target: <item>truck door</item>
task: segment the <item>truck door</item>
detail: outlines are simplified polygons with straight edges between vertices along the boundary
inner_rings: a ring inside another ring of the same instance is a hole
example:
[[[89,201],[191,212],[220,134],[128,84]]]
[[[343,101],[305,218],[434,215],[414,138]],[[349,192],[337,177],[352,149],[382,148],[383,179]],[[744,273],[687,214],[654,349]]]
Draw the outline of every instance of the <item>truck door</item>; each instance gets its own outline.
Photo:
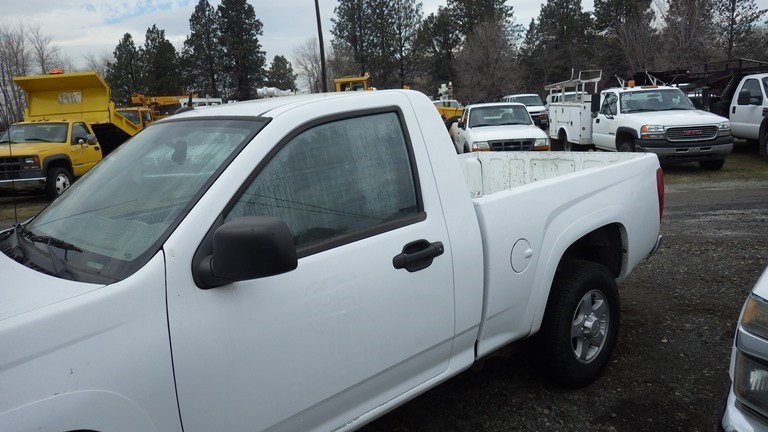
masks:
[[[214,187],[223,183],[235,193],[225,207],[211,211],[212,217],[221,212],[225,222],[247,215],[268,215],[285,220],[295,238],[299,255],[298,268],[285,274],[240,282],[208,290],[198,289],[189,277],[191,265],[185,235],[168,241],[168,313],[181,418],[186,432],[224,430],[282,431],[333,430],[446,371],[454,334],[454,294],[450,243],[426,152],[418,127],[410,134],[401,125],[417,125],[413,112],[407,112],[403,94],[383,95],[387,108],[361,116],[350,107],[351,114],[317,119],[317,107],[293,110],[291,116],[316,120],[293,131],[279,129],[279,118],[261,132],[234,163],[253,159],[251,176],[239,186],[222,177]],[[429,248],[430,243],[440,250],[421,268],[396,268],[396,256]],[[273,151],[263,159],[253,154],[273,147]]]
[[[100,145],[88,143],[88,136],[93,134],[88,128],[85,123],[73,123],[71,128],[70,145],[70,159],[72,162],[75,176],[81,176],[102,159],[102,154],[100,149]]]
[[[616,150],[616,138],[617,120],[614,119],[618,113],[617,108],[617,104],[618,96],[612,92],[604,92],[601,96],[602,99],[599,111],[596,118],[593,120],[592,133],[593,142],[596,147],[608,150]]]
[[[730,119],[731,123],[732,134],[737,137],[751,139],[758,139],[759,133],[759,127],[763,117],[763,104],[766,98],[759,80],[755,78],[749,78],[744,80],[734,97],[731,107]],[[739,95],[743,92],[748,93],[749,98],[740,100]]]

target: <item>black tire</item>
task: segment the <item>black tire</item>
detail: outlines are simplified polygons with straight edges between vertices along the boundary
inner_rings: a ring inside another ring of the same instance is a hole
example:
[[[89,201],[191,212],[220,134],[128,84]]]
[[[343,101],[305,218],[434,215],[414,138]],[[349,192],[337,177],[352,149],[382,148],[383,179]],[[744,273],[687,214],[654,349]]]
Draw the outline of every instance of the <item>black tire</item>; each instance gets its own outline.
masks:
[[[768,159],[768,128],[764,128],[766,129],[761,133],[759,143],[759,155],[765,158]]]
[[[46,176],[46,194],[51,201],[60,195],[71,186],[73,180],[71,175],[67,169],[62,167],[56,167],[56,166],[49,169]]]
[[[618,151],[621,152],[635,152],[635,147],[633,142],[628,140],[624,140],[619,144]]]
[[[618,290],[613,276],[605,266],[585,260],[570,260],[561,264],[555,276],[541,329],[537,337],[544,374],[563,387],[580,388],[593,383],[602,373],[610,358],[616,342],[620,320],[620,310]]]
[[[720,170],[724,165],[725,160],[724,159],[720,159],[718,160],[710,160],[700,161],[698,162],[701,168],[706,170],[715,171]]]
[[[550,147],[552,151],[563,151],[563,144],[562,140],[558,139],[550,138]]]

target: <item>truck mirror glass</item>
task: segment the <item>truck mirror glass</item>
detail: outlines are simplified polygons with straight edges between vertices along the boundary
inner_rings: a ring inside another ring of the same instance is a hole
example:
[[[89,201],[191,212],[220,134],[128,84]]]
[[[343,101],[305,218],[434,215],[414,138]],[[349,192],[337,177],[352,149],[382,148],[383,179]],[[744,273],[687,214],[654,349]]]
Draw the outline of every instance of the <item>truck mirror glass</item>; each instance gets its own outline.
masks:
[[[459,121],[457,126],[461,129],[465,129],[465,123],[461,121]]]
[[[91,145],[99,144],[98,143],[98,141],[95,135],[91,134],[88,134],[86,137],[86,142]]]
[[[737,101],[738,105],[749,105],[750,101],[750,92],[748,91],[740,91],[738,95]]]

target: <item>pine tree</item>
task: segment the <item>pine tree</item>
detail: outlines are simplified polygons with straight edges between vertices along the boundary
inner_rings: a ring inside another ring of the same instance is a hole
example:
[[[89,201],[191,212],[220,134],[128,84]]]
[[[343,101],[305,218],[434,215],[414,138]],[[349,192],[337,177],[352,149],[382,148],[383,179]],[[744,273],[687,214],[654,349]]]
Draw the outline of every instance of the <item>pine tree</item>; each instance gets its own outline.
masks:
[[[141,53],[145,67],[145,79],[144,81],[148,95],[156,96],[159,95],[176,95],[182,93],[181,82],[181,78],[178,55],[173,45],[166,39],[164,30],[159,29],[154,25],[147,29],[144,46]]]
[[[484,22],[503,23],[508,27],[513,17],[513,7],[506,5],[506,0],[448,0],[447,5],[453,20],[460,34],[465,37],[474,32],[476,28]]]
[[[755,0],[714,0],[714,21],[718,43],[726,59],[749,56],[754,47],[758,42],[756,38],[755,27],[768,11],[757,7]]]
[[[417,0],[393,0],[393,5],[396,13],[393,18],[394,29],[393,49],[394,55],[393,59],[395,68],[396,87],[401,87],[411,82],[414,78],[419,57],[422,53],[416,48],[416,39],[419,26],[422,20],[422,4],[415,1]]]
[[[282,90],[296,90],[296,85],[295,81],[297,76],[293,71],[291,63],[283,56],[277,54],[273,59],[267,73],[267,78],[266,85],[270,87],[275,87]]]
[[[577,70],[588,68],[591,61],[590,39],[593,31],[593,23],[590,13],[583,11],[581,0],[549,0],[541,8],[538,21],[539,29],[541,36],[541,44],[538,49],[539,55],[544,56],[550,60],[549,66],[550,74],[547,78],[547,82],[569,79],[572,69]]]
[[[416,50],[421,53],[419,69],[427,76],[426,86],[435,94],[441,83],[457,82],[457,75],[455,65],[455,54],[461,42],[461,37],[454,24],[448,9],[441,6],[436,12],[432,13],[423,20],[417,33],[416,42]]]
[[[265,77],[265,54],[258,39],[262,34],[262,22],[256,18],[254,8],[244,0],[223,0],[218,7],[220,19],[219,25],[220,33],[219,42],[224,51],[223,70],[227,78],[229,88],[226,92],[226,96],[239,100],[247,100],[255,97],[257,88],[263,85]]]
[[[142,93],[146,92],[145,87],[141,84],[143,79],[142,72],[144,69],[143,61],[130,33],[126,33],[115,48],[113,55],[113,61],[109,62],[105,79],[112,91],[112,99],[119,105],[130,105],[130,98],[133,93]]]
[[[184,43],[182,55],[187,85],[191,88],[192,92],[213,97],[220,97],[222,66],[224,55],[223,50],[218,42],[220,36],[219,25],[220,21],[218,13],[207,0],[200,0],[189,20],[190,32]]]
[[[370,46],[371,41],[370,18],[366,10],[366,0],[339,0],[338,4],[334,9],[331,32],[333,36],[332,42],[333,50],[338,54],[340,58],[348,56],[352,64],[342,66],[338,64],[337,69],[341,67],[343,73],[360,74],[370,71],[370,58],[372,51]]]

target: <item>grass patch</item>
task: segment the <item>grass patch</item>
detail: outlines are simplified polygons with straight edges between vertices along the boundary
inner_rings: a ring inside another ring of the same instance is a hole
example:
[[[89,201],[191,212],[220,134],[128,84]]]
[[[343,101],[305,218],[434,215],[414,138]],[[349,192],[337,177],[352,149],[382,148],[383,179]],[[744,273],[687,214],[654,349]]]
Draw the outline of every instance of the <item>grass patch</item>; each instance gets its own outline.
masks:
[[[672,164],[663,166],[666,185],[680,185],[702,183],[713,183],[741,181],[768,181],[768,160],[759,156],[757,148],[749,145],[739,139],[734,146],[733,153],[727,157],[723,168],[718,171],[710,171],[702,169],[697,163]]]

